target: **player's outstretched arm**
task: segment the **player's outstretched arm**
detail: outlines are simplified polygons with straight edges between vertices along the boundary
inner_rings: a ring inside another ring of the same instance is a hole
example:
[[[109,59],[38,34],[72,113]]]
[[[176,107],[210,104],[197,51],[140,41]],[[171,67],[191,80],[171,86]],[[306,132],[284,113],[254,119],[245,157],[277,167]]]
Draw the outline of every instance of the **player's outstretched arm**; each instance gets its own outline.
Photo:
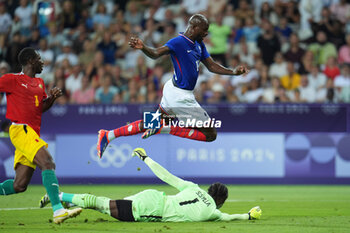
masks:
[[[214,219],[217,221],[224,221],[243,220],[251,220],[260,219],[262,212],[262,211],[259,206],[255,206],[257,207],[253,207],[248,213],[244,214],[231,214],[223,213],[218,210],[215,211],[214,215]]]
[[[170,50],[167,46],[163,46],[158,48],[152,48],[144,44],[142,40],[138,38],[134,37],[131,37],[129,41],[129,46],[132,48],[136,49],[140,49],[144,54],[153,59],[156,59],[163,55],[168,54],[169,54]]]
[[[144,149],[142,148],[135,148],[133,152],[132,156],[136,156],[138,157],[145,162],[157,177],[180,191],[184,190],[184,189],[190,185],[193,185],[193,183],[188,181],[183,180],[173,175],[163,167],[149,157],[147,155]]]
[[[49,96],[45,99],[43,100],[42,111],[42,112],[46,112],[53,104],[57,98],[63,95],[62,90],[59,88],[55,87],[49,91]]]
[[[242,66],[239,66],[234,69],[227,68],[221,65],[213,60],[212,57],[209,57],[204,60],[202,60],[202,63],[206,66],[209,71],[217,74],[228,75],[240,75],[248,73],[249,71],[246,67]]]

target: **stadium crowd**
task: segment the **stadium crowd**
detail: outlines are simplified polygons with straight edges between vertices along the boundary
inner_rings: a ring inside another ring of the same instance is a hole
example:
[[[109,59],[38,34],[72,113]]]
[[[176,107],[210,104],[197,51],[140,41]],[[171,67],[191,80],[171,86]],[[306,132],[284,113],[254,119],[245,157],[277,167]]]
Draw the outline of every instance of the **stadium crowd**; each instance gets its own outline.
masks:
[[[204,41],[210,54],[216,61],[233,68],[240,64],[246,65],[251,71],[245,76],[232,77],[213,74],[202,67],[195,91],[199,103],[238,102],[254,103],[259,102],[271,103],[282,102],[310,103],[327,102],[350,103],[350,1],[346,0],[176,0],[101,0],[97,1],[87,0],[0,0],[0,76],[9,72],[20,72],[21,67],[17,60],[17,55],[22,48],[29,46],[38,50],[44,62],[45,66],[41,75],[48,89],[57,86],[63,90],[64,96],[56,101],[60,104],[121,103],[158,103],[161,97],[163,84],[173,76],[172,65],[169,55],[156,60],[149,59],[140,51],[129,48],[128,41],[131,36],[138,35],[148,46],[157,47],[162,46],[170,39],[185,31],[189,17],[195,13],[202,13],[210,20],[209,35]],[[5,103],[7,99],[1,96],[1,103]]]

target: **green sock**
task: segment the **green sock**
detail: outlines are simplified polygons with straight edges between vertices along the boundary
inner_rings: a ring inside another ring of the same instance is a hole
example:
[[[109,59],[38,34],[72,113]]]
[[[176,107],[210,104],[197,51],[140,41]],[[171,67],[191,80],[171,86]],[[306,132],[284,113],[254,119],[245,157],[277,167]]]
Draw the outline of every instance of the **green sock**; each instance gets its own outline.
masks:
[[[72,203],[73,198],[75,194],[66,193],[62,192],[62,196],[61,201]]]
[[[110,214],[110,208],[109,203],[110,199],[105,197],[97,197],[93,195],[87,194],[74,194],[73,198],[72,199],[72,203],[78,206],[85,208],[95,209],[103,213],[111,215]]]
[[[0,183],[0,195],[9,195],[14,194],[16,193],[13,186],[14,181],[13,179],[9,179],[7,180],[2,183]]]
[[[51,205],[52,203],[52,208],[54,212],[59,209],[62,209],[63,207],[60,201],[59,196],[59,187],[57,178],[54,171],[52,170],[46,170],[42,171],[42,182],[45,188],[50,199]]]

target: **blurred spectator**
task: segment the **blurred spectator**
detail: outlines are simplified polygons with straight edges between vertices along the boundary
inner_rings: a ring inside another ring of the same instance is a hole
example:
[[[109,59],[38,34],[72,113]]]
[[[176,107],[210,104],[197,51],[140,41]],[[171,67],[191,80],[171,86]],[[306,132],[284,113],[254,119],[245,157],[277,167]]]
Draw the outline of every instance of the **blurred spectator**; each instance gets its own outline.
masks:
[[[206,81],[204,81],[200,83],[199,87],[195,93],[196,95],[196,99],[201,103],[206,103],[212,94],[211,90],[209,89],[208,82]]]
[[[20,4],[15,10],[15,16],[14,21],[15,21],[19,22],[20,26],[20,32],[23,36],[28,37],[30,34],[30,30],[32,26],[32,7],[28,0],[20,0]]]
[[[318,102],[331,102],[329,103],[335,102],[335,93],[334,89],[333,80],[331,79],[327,79],[326,86],[326,87],[321,89],[317,91],[316,100]]]
[[[279,25],[275,27],[275,30],[279,36],[282,43],[284,43],[288,41],[290,36],[292,32],[292,30],[288,25],[287,19],[286,17],[282,17],[279,22]]]
[[[112,85],[112,75],[109,74],[105,74],[102,79],[102,86],[97,89],[95,95],[95,101],[98,103],[107,104],[111,104],[113,101],[116,95],[119,93],[119,89],[116,87]]]
[[[39,43],[41,36],[40,38],[40,33],[39,29],[35,28],[36,29],[32,30],[30,38],[27,40],[26,45],[26,46],[31,47],[37,50],[39,49]]]
[[[256,14],[255,19],[256,22],[260,23],[263,21],[269,21],[273,24],[271,25],[277,25],[278,23],[278,19],[277,14],[276,14],[268,1],[264,1],[261,6],[259,14]]]
[[[118,3],[117,7],[116,8],[113,0],[99,0],[97,1],[92,1],[93,3],[92,7],[90,8],[91,12],[92,15],[96,14],[98,11],[101,4],[103,4],[104,5],[106,10],[106,14],[111,15],[116,12],[117,12],[120,7],[120,9],[124,9],[124,8],[123,4],[127,1],[123,0],[119,0]]]
[[[349,65],[345,64],[344,63],[341,67],[341,71],[340,75],[336,76],[334,80],[334,85],[337,89],[339,93],[344,87],[349,87],[350,85],[350,69]]]
[[[321,18],[321,13],[323,6],[322,2],[318,0],[300,0],[299,4],[300,20],[300,28],[299,35],[302,39],[306,39],[311,37],[313,35],[312,32],[311,28],[310,21],[317,23],[320,22]]]
[[[316,42],[313,43],[309,45],[308,50],[312,51],[314,55],[314,60],[317,64],[321,65],[325,64],[329,56],[337,56],[337,51],[335,45],[327,41],[327,37],[326,33],[322,31],[318,31],[316,35]]]
[[[228,4],[225,8],[223,14],[224,15],[223,18],[223,24],[229,26],[231,28],[233,28],[235,24],[235,20],[233,6],[230,4]]]
[[[228,4],[227,5],[227,0],[208,0],[208,2],[207,13],[210,20],[212,20],[216,19],[219,15],[223,16],[223,13]]]
[[[68,40],[64,41],[63,40],[62,47],[62,53],[58,55],[56,60],[56,64],[58,64],[62,63],[64,59],[68,59],[70,65],[74,66],[78,64],[78,57],[72,51],[72,42]]]
[[[5,2],[1,1],[0,4],[0,54],[5,54],[5,51],[4,51],[6,47],[5,46],[9,33],[11,29],[12,22],[12,18],[10,14],[7,13],[6,8]]]
[[[97,49],[101,51],[103,53],[104,57],[104,63],[114,65],[116,60],[117,46],[115,42],[113,40],[112,42],[111,34],[109,31],[105,31],[103,34],[103,40],[97,45]]]
[[[298,72],[303,75],[303,74],[307,74],[311,72],[311,69],[313,64],[314,56],[313,52],[309,50],[310,51],[306,51],[301,59],[301,63],[299,69],[298,67]]]
[[[53,61],[54,63],[54,54],[52,50],[50,49],[48,49],[48,44],[46,39],[45,38],[41,38],[39,42],[39,49],[38,51],[44,64],[43,71],[41,72],[41,76],[44,76],[51,72]],[[45,80],[44,82],[46,83]]]
[[[264,30],[263,34],[258,37],[257,45],[261,52],[262,58],[265,64],[267,65],[271,65],[275,56],[276,53],[280,51],[280,42],[278,38],[275,34],[272,26],[270,22],[266,21],[265,20],[262,24],[262,29]]]
[[[264,90],[260,86],[258,78],[254,77],[250,82],[248,86],[248,89],[244,94],[242,99],[248,103],[252,103],[259,102],[262,98]]]
[[[10,67],[7,62],[3,61],[1,61],[0,64],[0,77],[9,72],[10,71]]]
[[[287,95],[286,91],[281,85],[278,89],[278,94],[275,99],[275,103],[284,103],[291,102],[291,100]]]
[[[61,51],[61,44],[64,43],[65,39],[64,35],[58,32],[58,29],[56,23],[50,23],[49,26],[49,34],[47,37],[48,45],[50,49],[54,52],[56,58],[60,53]]]
[[[76,28],[78,24],[80,16],[78,13],[81,11],[75,10],[75,5],[73,1],[69,0],[65,0],[63,3],[62,12],[59,16],[58,22],[59,21],[62,28],[63,29],[69,33],[71,33],[70,30]]]
[[[224,95],[224,90],[225,90],[223,85],[222,84],[217,82],[218,83],[214,83],[211,87],[211,95],[207,100],[208,103],[218,103],[223,101]]]
[[[270,103],[274,103],[277,98],[278,98],[279,90],[280,86],[281,86],[280,82],[280,78],[276,77],[273,77],[271,81],[271,85],[269,87],[265,88],[263,92],[262,97],[263,102]]]
[[[82,82],[83,81],[81,81],[84,75],[83,74],[81,70],[81,66],[82,65],[78,64],[74,66],[73,67],[71,74],[66,78],[65,83],[66,89],[70,95],[74,93],[77,90],[81,88]]]
[[[310,103],[315,102],[316,98],[316,89],[309,85],[309,80],[307,76],[302,74],[300,82],[300,86],[298,90],[300,91],[300,100],[301,102],[305,102]]]
[[[144,31],[141,33],[140,37],[144,42],[147,45],[153,47],[157,47],[158,44],[161,38],[161,34],[157,30],[158,25],[156,23],[153,19],[148,19],[146,22],[146,26]]]
[[[230,46],[233,47],[234,45],[234,43],[238,43],[244,35],[243,30],[243,20],[239,19],[236,19],[235,22],[234,26],[232,30],[232,33],[231,38],[232,38]]]
[[[79,89],[74,92],[73,93],[71,97],[71,103],[76,104],[90,104],[94,103],[95,95],[95,90],[90,85],[89,77],[86,75],[82,77],[81,81],[81,85],[80,89]]]
[[[316,91],[321,90],[319,89],[325,88],[327,80],[327,79],[326,75],[319,71],[319,67],[317,65],[313,65],[311,69],[311,73],[307,75],[309,86],[313,88]]]
[[[223,19],[223,15],[221,14],[216,16],[215,21],[214,23],[211,23],[209,27],[210,39],[212,46],[209,51],[212,57],[215,61],[218,61],[226,67],[226,61],[227,43],[228,37],[231,33],[231,29],[227,25],[223,25],[222,21]]]
[[[249,4],[247,0],[239,0],[239,6],[235,11],[234,13],[237,20],[238,19],[245,20],[249,19],[254,20],[254,11],[250,5]]]
[[[300,19],[300,13],[298,7],[298,1],[287,1],[285,5],[285,16],[287,19],[288,26],[295,30],[299,29]]]
[[[245,25],[243,28],[243,34],[246,39],[247,42],[250,43],[256,43],[259,36],[261,30],[259,26],[255,24],[254,19],[255,18],[246,18],[245,21]]]
[[[320,31],[321,31],[325,32],[327,37],[329,41],[330,42],[334,43],[337,48],[339,48],[344,42],[344,37],[345,37],[343,28],[342,23],[338,20],[333,20],[330,11],[328,7],[324,7],[322,10],[321,15],[321,20],[317,23],[312,22],[312,26],[313,34],[316,35]]]
[[[183,11],[187,11],[189,14],[193,14],[203,12],[207,10],[208,8],[208,2],[209,0],[191,1],[186,0],[182,0],[181,5]]]
[[[93,15],[92,20],[93,23],[95,28],[96,28],[100,25],[102,25],[105,27],[103,28],[108,28],[111,22],[111,16],[107,14],[107,12],[106,7],[104,3],[99,3],[97,7],[97,10],[95,14]]]
[[[279,77],[279,78],[288,74],[287,66],[287,62],[285,61],[284,60],[283,56],[281,52],[277,52],[275,55],[274,62],[270,67],[269,72],[269,76],[274,76]]]
[[[151,2],[150,0],[150,5],[146,10],[143,18],[147,20],[152,19],[159,22],[163,21],[165,18],[165,8],[166,7],[162,6],[162,1],[160,0],[152,0]]]
[[[142,19],[143,19],[143,15],[139,8],[140,8],[138,2],[134,1],[129,1],[127,4],[126,10],[124,16],[125,22],[130,24],[133,27],[141,25]]]
[[[350,3],[345,0],[338,0],[340,1],[332,2],[332,3],[330,7],[330,11],[331,11],[333,17],[338,20],[344,24],[349,20],[350,16]]]
[[[75,54],[79,54],[83,51],[84,43],[86,40],[90,40],[89,39],[85,24],[83,23],[79,23],[76,29],[72,34],[71,37],[73,41],[73,50]]]
[[[334,80],[336,76],[340,75],[340,70],[336,62],[336,58],[334,56],[330,56],[327,60],[324,70],[324,74],[329,78],[333,80]]]
[[[58,97],[55,103],[60,105],[64,105],[68,103],[69,98],[69,94],[68,94],[65,86],[65,82],[64,78],[58,78],[56,79],[55,80],[55,84],[54,82],[53,87],[57,87],[61,89],[63,94],[59,99]]]
[[[288,74],[281,77],[281,85],[287,90],[293,90],[299,87],[300,85],[300,81],[301,77],[299,73],[296,72],[294,68],[294,64],[292,62],[288,62],[287,64],[287,68]]]
[[[338,61],[340,64],[345,63],[346,63],[350,64],[350,34],[347,34],[346,37],[346,44],[345,44],[339,49],[338,56]]]
[[[86,41],[85,39],[83,46],[83,50],[79,55],[78,59],[79,63],[86,67],[91,63],[93,62],[94,56],[96,50],[94,42],[88,39]]]
[[[165,25],[165,29],[163,34],[160,39],[159,44],[162,45],[163,45],[168,41],[173,38],[177,36],[177,34],[175,30],[176,29],[176,25],[173,23],[168,23]],[[172,70],[172,65],[170,57],[170,55],[166,55],[168,56],[163,56],[157,59],[156,64],[161,65],[166,73],[171,70]]]
[[[290,42],[289,49],[284,55],[287,61],[290,61],[294,63],[298,68],[300,67],[302,62],[301,61],[305,51],[304,49],[300,47],[299,43],[299,39],[297,35],[298,34],[293,33],[290,35],[289,42]]]
[[[246,63],[251,67],[255,66],[254,65],[254,61],[255,55],[259,52],[254,50],[253,46],[249,47],[248,48],[248,44],[246,42],[245,37],[242,37],[240,43],[233,47],[234,48],[233,55],[236,55],[240,57],[240,61]]]
[[[6,62],[10,64],[11,64],[11,72],[20,72],[21,70],[21,66],[18,61],[18,57],[17,59],[19,52],[26,46],[24,45],[22,37],[19,32],[16,32],[13,36],[11,42],[7,47],[6,58]]]

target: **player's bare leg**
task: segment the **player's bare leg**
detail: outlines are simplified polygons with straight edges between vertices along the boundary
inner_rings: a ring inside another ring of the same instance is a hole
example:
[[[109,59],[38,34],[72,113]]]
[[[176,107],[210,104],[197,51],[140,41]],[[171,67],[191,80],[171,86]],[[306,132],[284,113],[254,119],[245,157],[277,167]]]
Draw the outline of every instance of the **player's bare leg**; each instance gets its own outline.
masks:
[[[34,169],[30,167],[21,164],[17,164],[15,171],[16,172],[15,179],[9,179],[0,184],[0,195],[9,195],[18,193],[26,191],[28,185],[30,181],[34,171]]]
[[[74,209],[72,210],[68,210],[64,209],[59,198],[59,186],[57,178],[54,171],[55,169],[55,164],[51,156],[45,147],[41,147],[38,151],[34,158],[33,162],[42,170],[42,181],[45,188],[49,197],[51,202],[54,215],[54,222],[58,224],[62,223],[64,221],[69,218],[74,217],[80,214],[82,210],[81,208]]]
[[[34,169],[30,167],[21,164],[17,164],[15,171],[16,173],[13,186],[16,193],[18,193],[26,191],[27,187],[29,184],[31,179],[34,172]]]
[[[118,209],[117,206],[116,201],[112,201],[111,199],[110,204],[110,215],[115,218],[118,219],[119,217]]]

